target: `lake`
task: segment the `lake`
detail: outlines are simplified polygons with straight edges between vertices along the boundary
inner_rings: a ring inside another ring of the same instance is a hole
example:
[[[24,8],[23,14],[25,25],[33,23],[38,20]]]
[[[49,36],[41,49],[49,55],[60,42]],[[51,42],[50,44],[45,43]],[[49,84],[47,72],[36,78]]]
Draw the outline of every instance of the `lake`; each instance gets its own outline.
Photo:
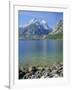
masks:
[[[59,61],[63,61],[63,40],[53,40],[49,39],[51,40],[19,40],[19,63],[25,63],[23,64],[28,63],[37,63],[48,62],[53,63]]]

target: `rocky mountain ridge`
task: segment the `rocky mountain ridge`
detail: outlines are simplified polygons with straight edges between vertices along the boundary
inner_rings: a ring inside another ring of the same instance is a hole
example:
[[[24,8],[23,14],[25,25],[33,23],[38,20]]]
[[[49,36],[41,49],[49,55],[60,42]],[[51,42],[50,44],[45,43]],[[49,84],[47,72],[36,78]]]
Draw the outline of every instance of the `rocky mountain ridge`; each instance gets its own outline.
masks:
[[[39,20],[35,18],[33,18],[33,19],[29,21],[26,25],[23,26],[25,27],[19,27],[19,38],[22,39],[49,39],[47,38],[51,39],[56,36],[57,36],[57,38],[59,37],[56,35],[61,35],[62,37],[63,31],[63,21],[61,20],[57,23],[54,29],[53,29],[49,27],[47,22],[44,20]]]

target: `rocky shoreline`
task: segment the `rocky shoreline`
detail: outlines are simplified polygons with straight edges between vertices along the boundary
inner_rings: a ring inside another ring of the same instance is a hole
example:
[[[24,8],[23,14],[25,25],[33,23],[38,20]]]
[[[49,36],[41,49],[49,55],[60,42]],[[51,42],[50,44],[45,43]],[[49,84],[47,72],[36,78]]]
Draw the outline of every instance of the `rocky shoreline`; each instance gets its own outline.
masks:
[[[40,66],[32,65],[27,67],[23,66],[19,67],[19,79],[33,79],[46,78],[54,78],[63,77],[63,64],[62,63],[58,63],[56,64],[52,64],[51,66],[45,65],[47,66],[42,66],[38,65]]]

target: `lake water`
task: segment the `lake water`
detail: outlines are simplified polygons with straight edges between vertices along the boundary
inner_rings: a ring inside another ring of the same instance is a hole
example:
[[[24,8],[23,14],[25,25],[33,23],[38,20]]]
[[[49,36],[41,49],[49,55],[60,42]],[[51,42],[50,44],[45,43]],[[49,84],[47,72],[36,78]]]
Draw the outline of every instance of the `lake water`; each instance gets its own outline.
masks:
[[[62,61],[63,59],[63,40],[19,40],[19,63],[28,63],[26,62],[33,63],[50,62]]]

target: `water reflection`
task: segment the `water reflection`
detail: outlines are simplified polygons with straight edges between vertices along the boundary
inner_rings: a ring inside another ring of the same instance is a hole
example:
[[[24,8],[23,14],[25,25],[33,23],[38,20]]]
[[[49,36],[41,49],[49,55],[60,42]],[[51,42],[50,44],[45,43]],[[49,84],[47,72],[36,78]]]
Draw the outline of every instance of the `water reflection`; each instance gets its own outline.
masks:
[[[29,60],[36,58],[37,58],[36,61],[39,57],[41,59],[45,57],[47,57],[48,60],[52,59],[52,60],[56,59],[54,60],[58,60],[62,59],[63,54],[62,56],[63,52],[63,41],[61,40],[27,40],[29,41],[25,40],[20,40],[19,43],[19,61],[22,62],[28,59],[31,59]]]

